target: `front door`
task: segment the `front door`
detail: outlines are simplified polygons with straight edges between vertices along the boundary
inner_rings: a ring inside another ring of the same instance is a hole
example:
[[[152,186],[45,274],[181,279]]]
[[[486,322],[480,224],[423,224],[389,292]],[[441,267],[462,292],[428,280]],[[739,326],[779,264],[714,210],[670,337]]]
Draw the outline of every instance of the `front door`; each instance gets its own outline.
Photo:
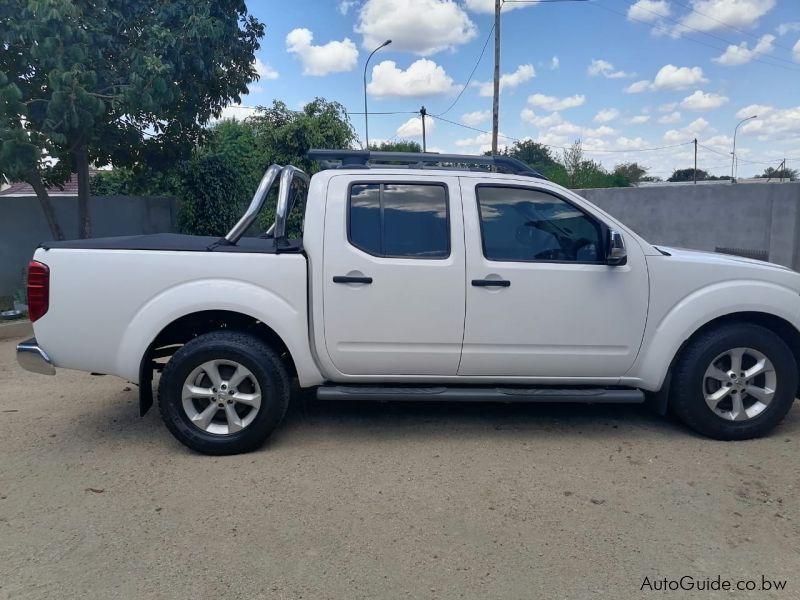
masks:
[[[326,209],[323,258],[324,327],[327,352],[336,370],[347,375],[456,375],[461,351],[465,309],[465,260],[461,198],[457,177],[407,177],[366,175],[355,182],[347,176],[331,178]]]
[[[605,265],[606,229],[599,220],[573,202],[542,186],[518,184],[475,184],[472,178],[462,178],[467,255],[467,309],[462,360],[459,375],[536,377],[545,379],[621,377],[633,364],[641,343],[647,315],[649,284],[644,254],[634,239],[627,240],[628,262],[623,266]]]

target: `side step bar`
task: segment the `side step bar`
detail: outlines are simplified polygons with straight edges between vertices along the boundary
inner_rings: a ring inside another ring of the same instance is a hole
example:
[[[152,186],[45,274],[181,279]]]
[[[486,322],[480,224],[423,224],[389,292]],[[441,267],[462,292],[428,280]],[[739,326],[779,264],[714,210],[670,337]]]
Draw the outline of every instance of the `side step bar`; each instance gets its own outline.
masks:
[[[645,399],[643,391],[636,389],[583,388],[558,388],[484,387],[448,387],[444,386],[424,387],[403,387],[326,385],[317,388],[317,400],[410,401],[512,402],[555,403],[615,403],[626,404],[643,403]]]

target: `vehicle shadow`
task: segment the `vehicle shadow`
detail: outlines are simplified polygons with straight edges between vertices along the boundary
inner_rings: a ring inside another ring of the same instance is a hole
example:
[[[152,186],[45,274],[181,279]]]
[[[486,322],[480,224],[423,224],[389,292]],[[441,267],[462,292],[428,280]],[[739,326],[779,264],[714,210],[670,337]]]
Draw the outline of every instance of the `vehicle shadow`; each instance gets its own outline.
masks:
[[[312,392],[296,391],[284,422],[271,438],[266,447],[312,443],[323,438],[327,444],[338,439],[350,444],[410,440],[430,440],[443,437],[453,440],[484,440],[488,438],[587,439],[670,439],[683,436],[703,439],[671,416],[660,416],[647,404],[629,405],[565,403],[551,404],[537,403],[419,402],[318,401]],[[158,445],[182,448],[162,424],[156,406],[142,419],[138,414],[138,405],[129,396],[123,401],[104,402],[101,410],[86,411],[80,418],[81,427],[73,433],[78,436],[94,438],[83,442],[117,445]],[[773,436],[800,435],[800,402],[796,405]]]

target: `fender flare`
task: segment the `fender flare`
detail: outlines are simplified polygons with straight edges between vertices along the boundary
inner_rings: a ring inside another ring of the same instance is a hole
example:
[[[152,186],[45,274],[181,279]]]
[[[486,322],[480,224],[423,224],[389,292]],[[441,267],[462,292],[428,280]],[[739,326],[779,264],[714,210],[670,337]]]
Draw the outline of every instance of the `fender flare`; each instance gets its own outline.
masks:
[[[800,324],[800,295],[793,289],[773,283],[754,280],[729,280],[700,288],[685,297],[668,311],[657,324],[648,322],[642,351],[629,373],[636,373],[643,389],[654,391],[660,390],[675,358],[682,345],[704,326],[719,318],[740,313],[760,313],[781,318],[798,329]]]
[[[308,329],[306,300],[303,296],[302,306],[294,306],[276,293],[256,285],[239,280],[214,278],[195,280],[177,285],[162,291],[144,304],[136,313],[126,328],[121,340],[115,361],[117,372],[134,383],[140,383],[142,359],[152,343],[163,329],[180,318],[197,312],[220,310],[238,313],[260,321],[272,329],[284,342],[295,364],[302,385],[323,379],[311,355]]]

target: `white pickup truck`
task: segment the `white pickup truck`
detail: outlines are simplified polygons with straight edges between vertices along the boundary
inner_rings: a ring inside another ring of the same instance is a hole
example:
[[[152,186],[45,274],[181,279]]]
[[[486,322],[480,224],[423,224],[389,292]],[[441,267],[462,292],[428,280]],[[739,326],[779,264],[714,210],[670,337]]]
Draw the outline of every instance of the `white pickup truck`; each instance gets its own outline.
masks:
[[[29,267],[29,307],[36,337],[17,346],[18,361],[29,370],[53,375],[56,367],[116,375],[139,385],[141,414],[151,406],[153,373],[161,370],[157,397],[164,423],[183,444],[206,454],[232,454],[257,449],[284,417],[290,398],[290,380],[315,389],[319,399],[593,402],[636,403],[651,397],[662,412],[669,408],[690,427],[713,438],[732,440],[764,435],[789,412],[797,392],[800,351],[800,274],[786,268],[743,258],[653,246],[610,215],[511,158],[425,154],[392,154],[348,150],[311,152],[324,168],[310,179],[292,166],[270,166],[244,216],[223,239],[167,234],[46,243],[39,246]],[[245,237],[277,180],[279,186],[275,224],[261,237]],[[287,237],[287,216],[305,206],[302,240]]]

